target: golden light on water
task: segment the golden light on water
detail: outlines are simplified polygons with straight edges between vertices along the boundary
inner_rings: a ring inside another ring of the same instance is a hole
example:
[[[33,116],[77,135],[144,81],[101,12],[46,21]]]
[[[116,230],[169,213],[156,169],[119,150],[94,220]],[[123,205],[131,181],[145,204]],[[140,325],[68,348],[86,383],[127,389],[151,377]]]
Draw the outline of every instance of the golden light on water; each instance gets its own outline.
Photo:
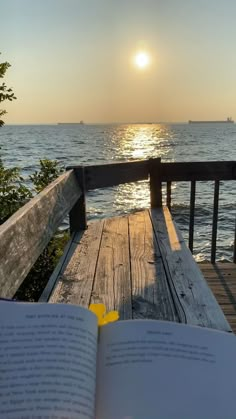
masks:
[[[169,160],[168,155],[171,155],[172,145],[171,146],[172,136],[171,130],[167,126],[160,124],[132,124],[123,128],[119,141],[119,146],[117,149],[117,153],[121,160],[140,160],[158,157]],[[150,198],[149,181],[144,180],[139,182],[120,185],[117,189],[114,198],[114,206],[119,212],[125,207],[129,211],[134,209],[147,208],[150,204]],[[163,191],[163,195],[165,198],[165,191]]]

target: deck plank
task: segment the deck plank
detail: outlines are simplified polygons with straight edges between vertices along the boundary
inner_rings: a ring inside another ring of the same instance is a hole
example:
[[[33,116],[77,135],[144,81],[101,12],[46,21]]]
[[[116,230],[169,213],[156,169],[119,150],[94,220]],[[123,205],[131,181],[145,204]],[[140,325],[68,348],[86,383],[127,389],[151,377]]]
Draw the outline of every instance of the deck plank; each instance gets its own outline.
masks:
[[[233,332],[236,333],[236,264],[232,263],[223,263],[217,262],[216,264],[206,263],[199,263],[199,266],[208,284],[215,296],[230,325],[231,325]]]
[[[232,331],[212,292],[209,288],[199,268],[194,260],[170,214],[169,210],[166,208],[151,210],[151,214],[156,235],[166,271],[181,322],[196,325],[213,328],[226,331]]]
[[[120,319],[128,319],[132,318],[131,293],[130,270],[129,249],[128,226],[128,217],[117,217],[115,218],[105,220],[99,255],[97,265],[94,284],[91,301],[93,303],[102,303],[106,305],[107,310],[119,310]]]
[[[96,267],[100,245],[104,221],[100,221],[95,223],[91,223],[88,229],[83,233],[82,239],[80,234],[75,235],[71,257],[70,261],[65,270],[61,275],[49,301],[55,303],[55,302],[77,304],[87,307],[90,302]]]
[[[162,319],[175,321],[179,321],[169,289],[164,268],[159,249],[157,245],[148,210],[129,215],[130,252],[130,256],[132,283],[132,296],[133,318],[143,318]]]

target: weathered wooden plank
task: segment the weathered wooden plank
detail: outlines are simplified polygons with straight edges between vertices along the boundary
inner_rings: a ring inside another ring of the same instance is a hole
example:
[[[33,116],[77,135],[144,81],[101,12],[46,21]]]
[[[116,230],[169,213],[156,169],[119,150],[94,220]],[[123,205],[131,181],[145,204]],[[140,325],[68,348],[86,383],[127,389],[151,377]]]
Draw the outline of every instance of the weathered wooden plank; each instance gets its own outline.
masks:
[[[132,318],[131,296],[130,269],[129,251],[128,228],[128,221],[127,217],[118,217],[105,220],[104,227],[96,272],[91,302],[94,303],[102,303],[106,305],[107,310],[119,310],[120,319],[128,319]]]
[[[62,175],[20,209],[0,227],[0,293],[2,297],[8,298],[13,296],[31,268],[68,212],[80,196],[81,192],[73,172],[69,171]]]
[[[70,260],[64,272],[62,272],[50,298],[50,302],[78,304],[88,308],[90,302],[92,290],[95,274],[101,240],[103,227],[103,220],[98,222],[89,224],[88,228],[84,233],[82,237],[79,237],[80,241],[79,244],[76,235],[73,242],[73,252],[70,256]]]
[[[86,190],[90,190],[98,188],[110,187],[113,186],[129,182],[134,182],[140,180],[148,179],[149,172],[148,171],[148,160],[144,161],[134,161],[108,164],[92,166],[85,166],[85,178]],[[76,166],[73,166],[74,169],[77,170]]]
[[[148,210],[129,215],[130,254],[132,282],[132,296],[133,318],[143,318],[162,319],[175,321],[179,321],[169,289],[159,249],[157,245]]]
[[[196,180],[200,181],[207,180],[236,180],[236,161],[206,161],[204,162],[181,162],[161,163],[161,177],[162,181],[187,181]]]
[[[43,291],[38,301],[41,302],[47,302],[49,299],[52,292],[58,281],[60,276],[64,270],[70,259],[72,254],[73,254],[77,243],[73,243],[74,234],[73,234],[68,242],[65,247],[63,254],[60,259],[57,265],[49,279],[46,286]]]
[[[181,322],[185,322],[190,324],[208,327],[226,331],[231,331],[230,327],[213,294],[207,284],[200,270],[194,260],[170,214],[169,210],[166,208],[152,210],[151,215],[166,272],[168,280]]]
[[[234,333],[236,333],[236,265],[233,263],[219,263],[214,264],[208,263],[200,263],[199,266],[203,274],[206,279],[208,284],[216,298],[224,313]]]

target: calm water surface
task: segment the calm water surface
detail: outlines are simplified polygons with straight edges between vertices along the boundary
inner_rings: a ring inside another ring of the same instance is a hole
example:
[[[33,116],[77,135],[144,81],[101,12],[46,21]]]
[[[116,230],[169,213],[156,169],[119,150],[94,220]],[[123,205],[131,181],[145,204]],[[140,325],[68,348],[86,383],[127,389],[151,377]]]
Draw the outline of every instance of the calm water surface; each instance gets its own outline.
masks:
[[[0,141],[2,158],[8,167],[17,166],[21,167],[25,178],[39,167],[39,158],[57,159],[62,165],[81,164],[87,165],[129,160],[146,159],[152,157],[161,157],[162,161],[196,161],[219,160],[236,160],[236,124],[211,124],[207,125],[169,124],[124,124],[122,125],[75,125],[5,126],[0,131]],[[149,187],[146,181],[122,185],[104,190],[93,191],[88,194],[87,209],[89,219],[93,219],[125,213],[138,209],[149,207]],[[197,186],[194,253],[197,260],[209,259],[212,219],[213,189],[212,182],[198,182]],[[217,260],[232,260],[235,217],[236,187],[235,182],[222,182],[220,190],[220,203],[218,227]],[[172,202],[174,215],[186,239],[188,230],[190,189],[188,184],[184,183],[173,184]]]

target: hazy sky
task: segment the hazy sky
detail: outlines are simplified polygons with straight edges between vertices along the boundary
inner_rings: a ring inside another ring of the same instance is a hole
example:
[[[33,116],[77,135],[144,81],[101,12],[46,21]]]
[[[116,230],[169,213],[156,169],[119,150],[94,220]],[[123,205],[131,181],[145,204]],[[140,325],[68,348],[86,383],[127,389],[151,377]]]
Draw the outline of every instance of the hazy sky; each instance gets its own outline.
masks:
[[[183,121],[190,119],[224,119],[228,116],[236,117],[236,56],[235,52],[236,30],[235,18],[236,14],[236,0],[230,0],[37,0],[0,0],[1,21],[0,30],[0,41],[1,61],[9,61],[12,65],[7,74],[6,81],[14,90],[18,100],[5,106],[9,112],[5,119],[7,123],[37,123],[76,122],[82,119],[86,122]],[[150,56],[150,65],[145,69],[137,69],[132,60],[137,50],[145,50]]]

